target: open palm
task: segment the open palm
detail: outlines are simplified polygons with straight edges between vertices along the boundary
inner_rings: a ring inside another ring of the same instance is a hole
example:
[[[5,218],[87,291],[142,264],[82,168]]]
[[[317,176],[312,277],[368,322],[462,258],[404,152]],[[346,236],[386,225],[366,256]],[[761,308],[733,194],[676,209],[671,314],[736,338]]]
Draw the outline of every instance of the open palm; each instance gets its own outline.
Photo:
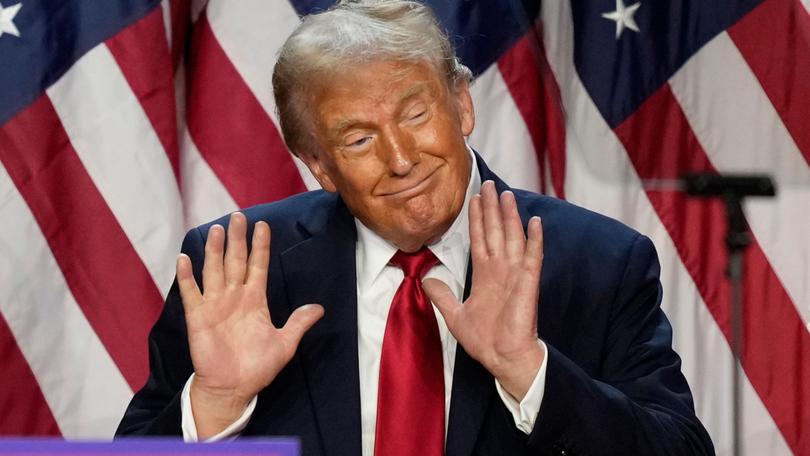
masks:
[[[225,252],[225,230],[217,224],[210,228],[206,243],[202,278],[204,294],[199,288],[192,274],[191,260],[183,254],[178,258],[177,277],[186,317],[191,358],[195,371],[195,377],[191,391],[195,418],[199,431],[201,416],[209,407],[225,415],[235,419],[247,403],[262,389],[268,385],[291,359],[303,334],[323,315],[323,308],[318,305],[302,306],[292,314],[283,328],[276,328],[271,321],[266,292],[270,252],[270,227],[264,222],[258,222],[255,227],[249,256],[246,244],[247,221],[242,213],[233,213],[228,228],[228,248]]]
[[[537,340],[538,299],[543,250],[541,221],[533,216],[528,225],[528,240],[524,234],[514,196],[511,192],[503,192],[499,198],[492,182],[488,181],[482,185],[481,195],[473,198],[470,205],[470,235],[473,270],[471,291],[468,299],[462,305],[442,281],[427,278],[424,283],[425,291],[443,315],[450,331],[466,351],[492,373],[514,397],[522,397],[534,378],[544,354]]]

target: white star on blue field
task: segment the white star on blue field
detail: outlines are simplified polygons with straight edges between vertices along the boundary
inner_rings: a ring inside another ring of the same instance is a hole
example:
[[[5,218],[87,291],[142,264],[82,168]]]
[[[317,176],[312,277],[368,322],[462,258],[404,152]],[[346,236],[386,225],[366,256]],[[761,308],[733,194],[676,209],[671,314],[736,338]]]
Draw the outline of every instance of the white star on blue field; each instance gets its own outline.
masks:
[[[16,15],[22,6],[22,3],[18,3],[8,7],[4,7],[0,3],[0,38],[5,33],[19,37],[20,33],[13,21]]]
[[[623,0],[616,0],[616,10],[611,12],[603,13],[602,17],[616,22],[616,39],[620,38],[625,28],[627,28],[636,32],[641,32],[634,18],[635,14],[641,5],[640,1],[634,4],[626,7]]]

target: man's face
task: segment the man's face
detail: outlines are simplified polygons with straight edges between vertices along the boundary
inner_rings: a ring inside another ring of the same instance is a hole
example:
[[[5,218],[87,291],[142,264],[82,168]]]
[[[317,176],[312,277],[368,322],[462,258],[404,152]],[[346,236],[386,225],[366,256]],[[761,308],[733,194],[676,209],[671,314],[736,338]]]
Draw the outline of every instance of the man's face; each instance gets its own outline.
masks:
[[[325,190],[339,193],[355,217],[368,227],[404,251],[415,251],[423,245],[437,240],[450,226],[462,207],[470,174],[471,160],[463,138],[473,130],[474,114],[467,83],[450,89],[430,65],[391,61],[378,61],[342,71],[340,76],[333,76],[310,94],[310,113],[319,150],[302,153],[302,158]]]

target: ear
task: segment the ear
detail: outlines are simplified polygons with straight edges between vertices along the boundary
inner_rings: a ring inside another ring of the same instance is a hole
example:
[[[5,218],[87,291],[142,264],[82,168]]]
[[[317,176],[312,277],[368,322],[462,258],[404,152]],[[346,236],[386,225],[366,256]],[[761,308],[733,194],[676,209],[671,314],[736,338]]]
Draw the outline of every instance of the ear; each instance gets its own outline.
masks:
[[[462,133],[465,136],[469,136],[473,131],[475,124],[475,116],[473,103],[469,88],[469,82],[465,80],[456,83],[454,89]]]
[[[326,170],[325,163],[321,157],[322,151],[314,151],[308,150],[298,154],[299,157],[305,164],[324,190],[328,192],[336,192],[336,187],[331,178]]]

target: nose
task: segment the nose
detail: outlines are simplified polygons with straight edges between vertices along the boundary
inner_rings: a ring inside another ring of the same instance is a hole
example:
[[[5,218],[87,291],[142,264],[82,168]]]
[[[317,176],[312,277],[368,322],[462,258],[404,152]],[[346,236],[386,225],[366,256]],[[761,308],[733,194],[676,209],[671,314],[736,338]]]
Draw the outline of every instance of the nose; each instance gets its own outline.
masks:
[[[392,175],[399,176],[407,175],[420,160],[418,152],[415,151],[414,142],[407,133],[401,131],[399,128],[394,127],[384,130],[383,135],[382,159],[387,165]]]

